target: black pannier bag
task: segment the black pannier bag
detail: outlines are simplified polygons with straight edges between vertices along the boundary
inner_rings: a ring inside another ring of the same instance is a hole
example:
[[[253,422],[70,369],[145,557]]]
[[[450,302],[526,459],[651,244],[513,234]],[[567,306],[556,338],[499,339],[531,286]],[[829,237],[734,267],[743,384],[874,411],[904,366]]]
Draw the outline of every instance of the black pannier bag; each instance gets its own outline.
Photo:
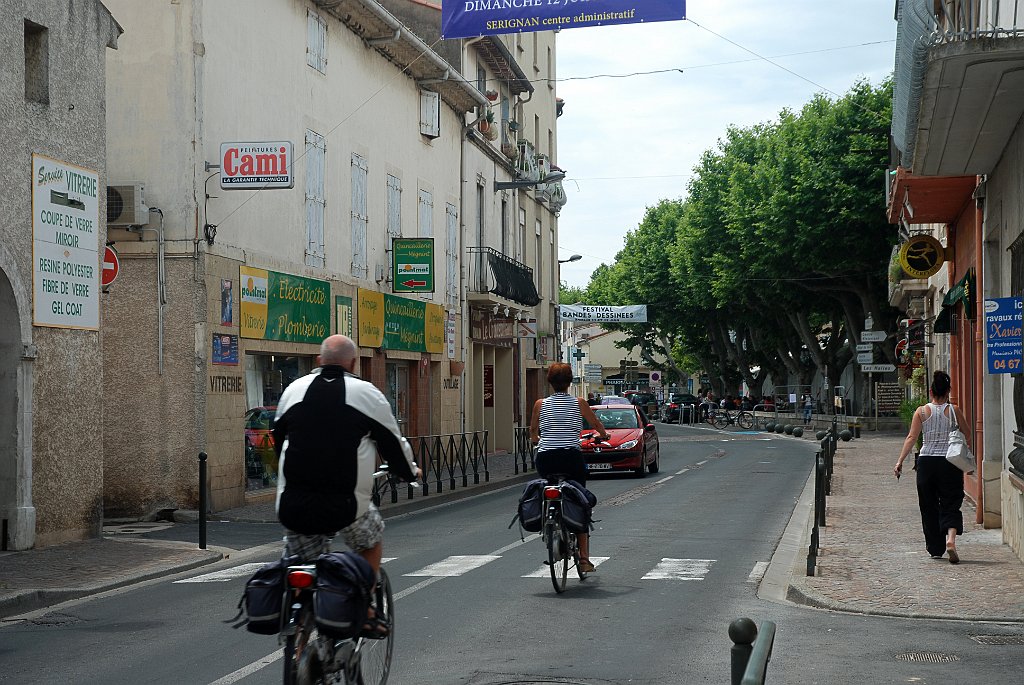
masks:
[[[547,484],[547,479],[533,479],[526,484],[518,503],[517,514],[510,523],[509,528],[518,520],[522,529],[528,532],[537,532],[541,530],[544,512],[544,488]]]
[[[234,625],[235,629],[244,624],[249,632],[267,635],[275,635],[280,631],[284,595],[286,582],[285,578],[287,567],[300,562],[299,557],[287,557],[267,564],[257,570],[247,582],[239,603],[239,615],[231,621],[237,621],[244,611],[246,618]]]
[[[317,581],[314,593],[314,612],[318,628],[321,633],[336,639],[350,639],[358,636],[367,618],[375,576],[373,569],[363,557],[353,552],[346,551],[320,555],[317,561]]]
[[[597,498],[593,493],[577,482],[569,480],[562,487],[562,517],[567,528],[574,533],[588,533],[592,528],[592,508],[597,504]]]

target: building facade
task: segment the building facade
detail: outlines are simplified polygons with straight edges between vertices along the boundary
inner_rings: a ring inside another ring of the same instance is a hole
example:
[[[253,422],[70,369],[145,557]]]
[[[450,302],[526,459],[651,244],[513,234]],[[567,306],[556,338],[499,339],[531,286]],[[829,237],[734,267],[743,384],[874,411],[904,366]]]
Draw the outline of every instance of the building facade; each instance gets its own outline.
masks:
[[[0,436],[0,550],[20,550],[98,535],[102,524],[103,460],[102,384],[103,380],[101,311],[107,303],[99,285],[106,231],[102,217],[106,209],[102,185],[106,181],[104,81],[106,51],[116,48],[121,28],[99,0],[15,1],[0,4],[0,143],[5,151],[0,171],[0,295]]]
[[[1002,527],[1004,540],[1024,559],[1024,381],[1020,371],[1020,298],[1024,289],[1024,193],[1019,182],[1024,169],[1024,90],[1018,81],[1024,62],[1024,10],[1011,3],[907,0],[896,3],[899,26],[892,135],[898,155],[888,191],[890,221],[899,225],[904,242],[925,232],[939,241],[941,270],[915,285],[900,280],[900,292],[912,287],[924,303],[934,330],[933,367],[948,368],[954,381],[950,400],[962,407],[971,425],[962,428],[970,437],[980,467],[965,479],[965,489],[978,506],[978,521],[989,527]],[[1016,329],[1017,351],[1011,357],[999,359],[1000,338]],[[1016,317],[1010,313],[1005,324],[986,315],[1016,298]],[[894,293],[893,300],[905,306],[915,299]]]

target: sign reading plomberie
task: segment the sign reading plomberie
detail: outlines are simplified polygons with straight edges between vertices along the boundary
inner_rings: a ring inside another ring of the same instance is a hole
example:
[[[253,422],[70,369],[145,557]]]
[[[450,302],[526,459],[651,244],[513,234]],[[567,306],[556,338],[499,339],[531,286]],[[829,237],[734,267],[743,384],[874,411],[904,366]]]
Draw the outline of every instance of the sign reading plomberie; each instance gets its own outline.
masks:
[[[222,143],[220,150],[221,169],[220,184],[221,189],[289,189],[294,187],[294,177],[293,168],[294,156],[292,143],[287,141],[274,141],[270,142],[246,142]]]
[[[567,305],[559,305],[561,321],[583,321],[629,323],[647,323],[647,305],[604,306],[575,304]]]

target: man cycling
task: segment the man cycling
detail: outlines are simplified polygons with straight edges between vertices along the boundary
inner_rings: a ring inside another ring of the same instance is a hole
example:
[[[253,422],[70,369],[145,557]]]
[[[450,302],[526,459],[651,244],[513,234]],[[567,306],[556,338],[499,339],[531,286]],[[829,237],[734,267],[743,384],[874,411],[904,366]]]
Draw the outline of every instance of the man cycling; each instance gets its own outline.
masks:
[[[380,569],[384,524],[380,513],[370,501],[377,453],[388,463],[391,471],[399,480],[412,482],[420,475],[409,444],[402,435],[386,398],[376,387],[353,374],[359,356],[355,343],[345,335],[332,335],[323,341],[318,359],[319,368],[290,384],[280,398],[273,428],[274,445],[279,457],[279,469],[276,506],[279,520],[286,529],[286,554],[299,556],[309,563],[328,550],[333,536],[340,533],[346,545],[366,559],[377,575]]]

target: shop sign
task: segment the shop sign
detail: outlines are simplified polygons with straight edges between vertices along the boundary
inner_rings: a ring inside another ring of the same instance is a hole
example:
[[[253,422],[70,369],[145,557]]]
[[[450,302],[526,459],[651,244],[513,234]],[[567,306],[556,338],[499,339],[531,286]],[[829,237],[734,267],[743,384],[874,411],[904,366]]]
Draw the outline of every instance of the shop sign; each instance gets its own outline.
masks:
[[[240,334],[242,338],[310,343],[319,344],[330,334],[330,282],[244,266],[240,266]]]
[[[397,238],[392,241],[393,292],[397,293],[406,292],[423,292],[430,293],[434,292],[434,238],[417,238],[413,239]]]
[[[378,347],[391,350],[434,353],[441,353],[445,347],[445,314],[443,306],[367,290],[358,289],[358,311],[359,345],[366,347]]]
[[[212,340],[212,351],[211,360],[213,365],[238,365],[239,361],[238,352],[238,336],[230,334],[214,333]]]
[[[441,3],[441,34],[443,39],[469,38],[486,35],[543,31],[611,25],[681,20],[685,18],[685,0],[597,0],[582,2],[574,0],[484,0],[455,0]]]
[[[447,350],[447,358],[454,359],[456,355],[456,317],[454,312],[448,312],[446,315],[445,329]]]
[[[875,392],[877,412],[881,414],[897,412],[901,403],[905,397],[905,392],[899,383],[881,382],[875,382]]]
[[[335,307],[336,333],[352,337],[353,333],[353,329],[352,325],[353,321],[352,316],[353,302],[352,298],[343,296],[335,296]]]
[[[95,172],[33,153],[32,159],[33,299],[33,324],[39,326],[99,330],[100,259],[98,227],[99,223],[98,195],[99,177]]]
[[[483,370],[483,407],[494,408],[494,365],[484,365]]]
[[[271,141],[269,142],[246,142],[222,143],[220,149],[221,168],[220,179],[220,188],[228,190],[247,189],[251,190],[274,189],[289,189],[294,187],[293,165],[294,161],[293,146],[290,141]]]
[[[985,313],[986,343],[988,363],[988,374],[1012,373],[1022,373],[1022,299],[1018,297],[985,299]]]
[[[911,277],[917,279],[927,278],[938,272],[945,260],[945,252],[941,243],[931,235],[923,234],[913,236],[900,247],[898,258],[901,268]]]
[[[560,321],[585,321],[627,323],[647,323],[647,305],[601,306],[575,304],[571,305],[559,305]]]

